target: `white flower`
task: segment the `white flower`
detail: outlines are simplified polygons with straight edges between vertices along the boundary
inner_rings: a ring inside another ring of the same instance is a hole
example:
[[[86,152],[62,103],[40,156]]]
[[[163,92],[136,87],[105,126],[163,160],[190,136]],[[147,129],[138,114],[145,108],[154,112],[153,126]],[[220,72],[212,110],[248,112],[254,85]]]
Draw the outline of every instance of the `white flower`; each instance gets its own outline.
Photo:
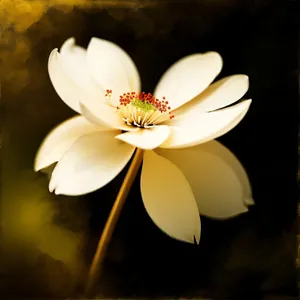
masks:
[[[253,203],[249,181],[243,168],[231,152],[214,139],[228,132],[242,120],[249,108],[251,100],[246,100],[232,106],[227,107],[241,98],[248,89],[248,77],[244,75],[233,75],[211,84],[222,69],[222,59],[218,53],[212,52],[187,56],[171,66],[161,78],[153,95],[140,93],[140,78],[135,65],[126,52],[112,42],[96,38],[92,38],[86,50],[75,45],[75,38],[70,38],[63,45],[59,53],[55,48],[50,55],[48,65],[50,78],[57,93],[66,104],[79,114],[56,127],[44,140],[36,156],[35,171],[43,169],[56,162],[49,185],[49,190],[57,194],[78,195],[89,193],[102,187],[115,178],[127,164],[136,148],[145,149],[141,180],[141,193],[146,210],[156,225],[166,233],[176,239],[192,243],[200,240],[200,224],[199,213],[210,217],[222,219],[231,217],[247,211],[249,205]]]

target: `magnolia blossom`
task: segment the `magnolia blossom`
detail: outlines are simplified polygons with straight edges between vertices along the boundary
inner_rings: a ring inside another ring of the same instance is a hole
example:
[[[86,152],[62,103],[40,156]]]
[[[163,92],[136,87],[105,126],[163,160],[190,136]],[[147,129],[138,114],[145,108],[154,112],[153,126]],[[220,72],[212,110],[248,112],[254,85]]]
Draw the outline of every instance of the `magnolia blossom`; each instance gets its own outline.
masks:
[[[73,37],[64,43],[59,52],[56,48],[51,52],[48,63],[49,76],[58,95],[69,107],[79,114],[64,122],[50,132],[43,142],[37,154],[35,162],[35,171],[42,170],[57,162],[50,179],[49,190],[55,194],[78,195],[92,192],[104,186],[116,177],[130,160],[136,148],[145,149],[141,177],[141,192],[144,205],[153,222],[164,232],[175,239],[192,243],[200,241],[200,221],[199,214],[218,219],[225,219],[247,211],[249,205],[253,204],[249,180],[242,166],[232,153],[214,139],[228,132],[240,122],[248,111],[251,100],[245,100],[235,104],[248,90],[248,77],[244,75],[233,75],[211,84],[222,69],[222,58],[217,52],[190,55],[179,60],[166,71],[158,83],[153,94],[141,92],[141,86],[139,74],[133,61],[125,51],[113,43],[99,38],[92,38],[86,50],[76,45]]]

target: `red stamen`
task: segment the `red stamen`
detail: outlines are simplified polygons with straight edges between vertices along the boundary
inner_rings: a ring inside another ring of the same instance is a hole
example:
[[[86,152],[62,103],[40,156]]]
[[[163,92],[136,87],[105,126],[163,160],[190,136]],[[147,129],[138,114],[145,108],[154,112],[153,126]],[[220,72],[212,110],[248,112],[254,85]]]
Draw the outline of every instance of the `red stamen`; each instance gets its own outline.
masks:
[[[152,105],[159,111],[162,113],[164,113],[168,112],[170,115],[170,119],[174,119],[174,115],[171,112],[171,108],[172,107],[168,106],[169,102],[165,101],[166,97],[161,98],[165,100],[160,100],[156,98],[150,93],[140,92],[142,93],[131,92],[123,93],[124,94],[119,96],[120,105],[121,105],[125,106],[129,104],[134,100],[138,100]],[[113,92],[110,90],[106,90],[107,95],[111,94]]]

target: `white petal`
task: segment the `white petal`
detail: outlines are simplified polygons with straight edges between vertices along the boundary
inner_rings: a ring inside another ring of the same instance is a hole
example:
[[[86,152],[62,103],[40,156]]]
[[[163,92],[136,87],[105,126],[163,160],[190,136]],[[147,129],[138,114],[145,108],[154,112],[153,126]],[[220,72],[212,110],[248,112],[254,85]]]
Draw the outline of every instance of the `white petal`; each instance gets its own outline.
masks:
[[[103,104],[94,102],[89,104],[89,108],[82,104],[80,104],[80,108],[82,113],[87,120],[93,124],[102,126],[107,127],[113,129],[118,129],[124,131],[138,131],[139,129],[138,127],[132,126],[127,125],[124,120],[122,120],[115,107],[110,106],[106,104]]]
[[[200,112],[206,112],[216,110],[232,104],[238,100],[242,98],[247,91],[249,87],[249,80],[248,76],[240,74],[226,77],[216,82],[211,85],[202,93],[192,100],[187,103],[176,110],[174,112],[175,115],[179,115],[187,112],[192,109],[196,109]]]
[[[194,146],[198,144],[206,142],[225,134],[233,128],[243,119],[247,112],[251,103],[251,100],[247,100],[231,107],[208,113],[198,113],[197,109],[190,110],[188,114],[181,115],[176,117],[167,123],[171,129],[171,133],[169,137],[160,147],[165,148],[182,148]]]
[[[119,96],[124,93],[132,91],[139,92],[140,90],[140,80],[138,71],[134,63],[128,54],[121,48],[117,45],[109,41],[97,38],[92,38],[87,49],[87,61],[92,74],[97,81],[104,90],[112,90],[112,96],[111,100],[114,105],[117,105],[119,101]]]
[[[168,126],[164,125],[158,125],[148,129],[140,129],[137,131],[123,133],[117,136],[116,137],[116,138],[134,146],[138,148],[148,150],[153,149],[161,145],[168,137],[170,133],[170,130]]]
[[[57,164],[53,172],[49,186],[50,191],[55,190],[55,194],[74,195],[80,195],[92,192],[106,185],[117,176],[126,165],[130,159],[133,153],[135,148],[114,138],[115,132],[109,131],[94,133],[82,137],[77,140]]]
[[[225,147],[215,140],[210,142],[193,147],[177,150],[157,149],[156,152],[170,160],[182,170],[192,188],[194,194],[198,204],[200,214],[205,215],[209,217],[222,219],[232,217],[247,211],[248,201],[250,198],[253,202],[251,188],[248,177],[243,167],[235,156]]]
[[[190,243],[194,243],[194,238],[199,244],[200,236],[200,220],[197,205],[193,193],[189,184],[182,172],[177,166],[167,159],[158,155],[152,151],[145,151],[141,177],[141,191],[144,204],[147,212],[153,221],[160,229],[173,238]]]
[[[160,99],[165,96],[170,105],[172,110],[174,110],[192,99],[198,95],[209,86],[210,83],[212,82],[222,69],[222,57],[216,52],[209,52],[202,54],[196,54],[190,55],[181,59],[171,66],[164,74],[160,80],[155,90],[154,95]]]
[[[104,90],[96,82],[89,72],[87,61],[87,51],[83,48],[75,45],[75,38],[70,38],[65,41],[60,50],[63,65],[66,71],[73,80],[78,85],[90,93],[94,93],[94,94],[99,96],[104,95]]]
[[[88,122],[83,116],[77,116],[67,120],[56,127],[48,134],[42,143],[39,149],[35,158],[34,169],[38,171],[49,166],[60,159],[76,140],[80,137],[89,133],[101,131],[106,129],[100,126],[96,126]]]
[[[102,104],[99,102],[96,102],[88,104],[88,107],[82,104],[80,104],[80,108],[83,115],[87,120],[93,124],[94,124],[110,128],[113,128],[128,131],[136,131],[139,129],[138,128],[131,126],[127,125],[124,120],[122,120],[116,108],[108,105],[106,104]]]
[[[79,102],[85,103],[88,99],[89,102],[98,101],[97,95],[88,92],[84,89],[75,83],[75,81],[70,77],[68,71],[67,73],[61,56],[55,48],[50,54],[48,62],[48,68],[49,76],[54,88],[61,99],[71,108],[75,111],[80,113]],[[104,94],[99,96],[100,99],[104,98]]]

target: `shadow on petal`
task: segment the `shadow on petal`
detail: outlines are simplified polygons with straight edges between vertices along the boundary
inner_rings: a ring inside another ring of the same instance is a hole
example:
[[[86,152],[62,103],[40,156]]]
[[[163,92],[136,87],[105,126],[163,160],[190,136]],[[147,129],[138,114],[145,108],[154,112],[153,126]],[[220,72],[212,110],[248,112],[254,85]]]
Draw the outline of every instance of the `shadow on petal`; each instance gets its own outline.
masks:
[[[197,202],[200,214],[213,218],[224,219],[229,218],[248,211],[247,206],[253,203],[251,188],[249,180],[245,170],[236,157],[225,147],[215,140],[210,142],[193,147],[175,150],[156,149],[157,153],[163,156],[171,161],[181,169],[191,186]]]
[[[182,172],[177,166],[167,159],[159,155],[152,151],[145,151],[141,177],[141,190],[143,202],[147,212],[155,224],[165,233],[175,239],[190,243],[194,243],[194,238],[199,244],[200,236],[200,220],[197,205],[191,188],[187,180]]]

